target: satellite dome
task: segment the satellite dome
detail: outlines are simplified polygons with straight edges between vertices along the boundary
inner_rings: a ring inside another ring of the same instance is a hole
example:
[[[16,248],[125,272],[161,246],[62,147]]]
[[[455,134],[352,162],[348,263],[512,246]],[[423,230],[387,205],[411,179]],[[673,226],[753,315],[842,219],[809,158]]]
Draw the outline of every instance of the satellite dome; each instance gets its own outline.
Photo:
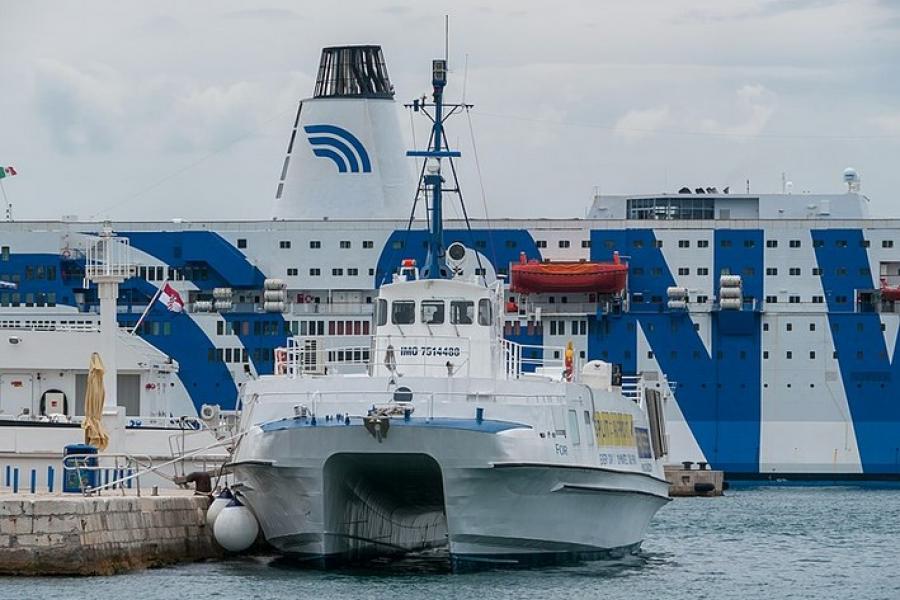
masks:
[[[848,192],[855,193],[860,191],[860,177],[856,169],[848,166],[843,172],[843,181],[848,185]]]

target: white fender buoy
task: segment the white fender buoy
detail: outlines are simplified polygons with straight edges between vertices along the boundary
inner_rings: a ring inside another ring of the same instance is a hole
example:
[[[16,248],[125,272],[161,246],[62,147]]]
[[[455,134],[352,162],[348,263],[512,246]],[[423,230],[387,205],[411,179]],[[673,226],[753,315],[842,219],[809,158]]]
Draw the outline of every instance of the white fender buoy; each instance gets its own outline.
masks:
[[[213,529],[216,519],[222,510],[230,504],[233,499],[231,492],[227,488],[215,497],[213,501],[207,509],[206,518],[207,526],[211,529]]]
[[[221,510],[215,520],[213,530],[216,541],[226,550],[232,552],[240,552],[249,548],[255,541],[259,531],[257,520],[249,508],[245,507],[234,499],[230,504]]]

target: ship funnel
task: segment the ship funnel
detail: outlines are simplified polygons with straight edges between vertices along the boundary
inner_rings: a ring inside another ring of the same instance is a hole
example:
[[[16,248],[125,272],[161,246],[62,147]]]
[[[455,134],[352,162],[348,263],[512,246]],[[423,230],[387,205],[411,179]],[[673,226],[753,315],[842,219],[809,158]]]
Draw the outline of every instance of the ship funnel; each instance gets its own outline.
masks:
[[[341,46],[323,49],[313,96],[300,102],[276,191],[274,217],[278,219],[365,218],[399,218],[404,217],[415,188],[399,127],[398,110],[380,46]]]

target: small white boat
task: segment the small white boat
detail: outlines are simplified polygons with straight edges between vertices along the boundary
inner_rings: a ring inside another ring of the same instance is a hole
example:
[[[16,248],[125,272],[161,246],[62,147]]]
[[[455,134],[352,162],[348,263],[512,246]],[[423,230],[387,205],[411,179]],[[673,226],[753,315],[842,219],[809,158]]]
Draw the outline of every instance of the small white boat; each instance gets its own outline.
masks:
[[[410,154],[426,158],[422,189],[431,207],[429,254],[421,273],[413,260],[404,260],[392,283],[382,287],[376,302],[376,330],[371,346],[322,350],[311,340],[296,339],[278,354],[276,374],[245,383],[242,392],[241,438],[231,464],[237,497],[253,511],[268,542],[284,553],[324,565],[447,546],[454,568],[490,565],[518,565],[610,557],[638,550],[653,514],[669,500],[661,459],[666,452],[662,395],[635,382],[632,394],[625,394],[610,364],[594,360],[581,367],[570,348],[526,347],[503,339],[501,327],[502,286],[488,286],[446,263],[461,263],[466,248],[444,249],[441,222],[442,183],[441,161],[458,156],[443,144],[445,61],[434,61],[434,104],[415,104],[432,112],[435,123],[429,150]]]

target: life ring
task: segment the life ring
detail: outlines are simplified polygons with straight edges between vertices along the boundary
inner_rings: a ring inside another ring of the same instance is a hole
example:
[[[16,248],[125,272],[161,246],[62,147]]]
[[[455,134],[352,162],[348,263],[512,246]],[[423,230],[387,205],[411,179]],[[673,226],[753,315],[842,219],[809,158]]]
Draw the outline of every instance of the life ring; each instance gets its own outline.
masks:
[[[281,375],[285,375],[287,372],[287,348],[275,348],[275,368],[276,374]]]
[[[313,302],[313,298],[310,294],[306,294],[304,297],[304,302],[307,303],[311,303]]]
[[[70,258],[71,254],[69,250],[67,249],[63,249],[61,253],[61,257],[66,260]]]

